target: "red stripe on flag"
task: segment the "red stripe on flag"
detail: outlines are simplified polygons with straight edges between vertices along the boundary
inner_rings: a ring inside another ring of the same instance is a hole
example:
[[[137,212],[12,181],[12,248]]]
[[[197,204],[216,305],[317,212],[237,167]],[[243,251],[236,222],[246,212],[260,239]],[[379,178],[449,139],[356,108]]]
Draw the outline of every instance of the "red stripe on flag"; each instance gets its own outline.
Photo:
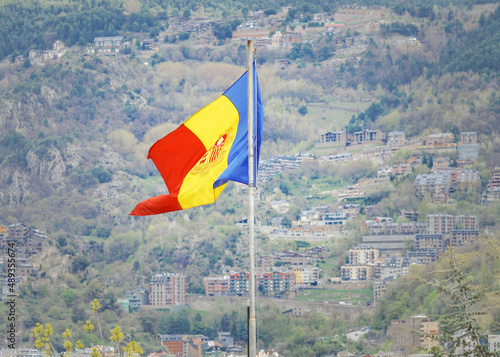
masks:
[[[200,139],[189,129],[183,123],[181,126],[154,144],[149,151],[148,158],[152,159],[164,180],[168,188],[170,193],[177,193],[184,178],[192,168],[207,151]]]
[[[185,177],[202,156],[206,153],[206,149],[200,139],[190,130],[183,123],[181,126],[154,144],[150,149],[148,154],[148,158],[152,159],[165,182],[169,191],[169,195],[162,195],[151,198],[139,203],[129,215],[140,216],[158,214],[183,209],[178,200],[178,195],[183,181]]]
[[[162,195],[150,198],[137,204],[130,214],[134,216],[142,216],[159,214],[167,212],[175,211],[183,209],[179,203],[176,192],[175,194]]]

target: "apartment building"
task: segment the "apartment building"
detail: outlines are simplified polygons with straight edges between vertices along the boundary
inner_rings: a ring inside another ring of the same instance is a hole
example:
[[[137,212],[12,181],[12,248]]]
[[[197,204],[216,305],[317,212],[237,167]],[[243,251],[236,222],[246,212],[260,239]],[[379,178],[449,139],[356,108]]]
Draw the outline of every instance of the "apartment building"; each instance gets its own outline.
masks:
[[[440,251],[444,251],[444,240],[442,234],[432,234],[429,233],[425,234],[419,234],[415,235],[415,241],[414,250],[434,250],[436,249]]]
[[[478,230],[479,228],[479,224],[478,219],[476,216],[468,215],[460,215],[455,217],[455,227],[458,229],[474,230]]]
[[[464,144],[477,144],[477,133],[475,132],[462,132],[460,138],[460,142]]]
[[[480,175],[479,171],[475,170],[469,170],[463,169],[458,171],[458,183],[463,185],[464,184],[475,182],[480,182]]]
[[[374,294],[374,298],[373,302],[376,306],[378,302],[385,293],[387,289],[389,284],[394,280],[390,279],[389,280],[385,280],[375,281],[373,284]]]
[[[201,357],[203,354],[202,350],[208,346],[208,337],[201,335],[172,334],[166,335],[159,335],[161,345],[167,350],[168,356],[183,357]],[[216,344],[220,346],[220,342]]]
[[[452,233],[451,243],[452,247],[456,247],[460,246],[464,244],[469,244],[475,242],[479,236],[479,230],[477,229],[455,229],[457,230],[452,230],[451,235]]]
[[[250,274],[246,272],[238,272],[230,275],[229,286],[229,292],[233,294],[241,295],[246,294],[249,292],[249,278]]]
[[[352,134],[351,141],[354,143],[359,143],[376,141],[380,141],[384,140],[385,136],[384,132],[380,130],[372,130],[366,129],[363,131],[356,132]]]
[[[405,144],[405,133],[401,131],[393,131],[388,133],[387,138],[387,146],[395,148],[399,148],[404,146]]]
[[[426,216],[427,233],[432,234],[451,234],[453,230],[457,229],[460,230],[478,230],[480,225],[476,216],[468,215],[461,215],[455,216],[443,214],[432,214]]]
[[[403,223],[399,222],[393,222],[391,218],[388,218],[384,220],[375,219],[366,221],[364,227],[364,232],[370,235],[391,235],[402,234],[400,235],[413,234],[424,233],[426,230],[426,223],[410,222]]]
[[[149,303],[149,295],[148,291],[141,289],[134,289],[136,290],[129,291],[125,293],[124,297],[129,303],[129,308],[130,312],[133,312],[138,310],[141,306],[150,304]]]
[[[412,166],[408,164],[404,164],[400,163],[401,164],[396,164],[392,166],[392,172],[395,177],[398,177],[411,174],[413,171],[413,170]]]
[[[261,279],[261,284],[264,294],[270,295],[274,295],[286,292],[293,291],[295,287],[295,273],[287,273],[280,271],[273,271],[266,273],[262,274]]]
[[[374,264],[379,259],[380,255],[380,250],[367,246],[359,246],[349,250],[348,254],[349,262],[350,264],[361,265]]]
[[[437,344],[424,335],[427,333],[431,335],[437,335],[438,331],[438,322],[433,322],[426,316],[417,315],[398,320],[392,320],[390,328],[392,348],[404,350],[406,355],[418,350],[429,348]]]
[[[432,234],[446,234],[450,233],[455,227],[455,217],[450,215],[442,214],[432,214],[427,216],[426,221],[427,229],[427,233]]]
[[[309,286],[318,282],[320,269],[316,267],[297,267],[293,269],[293,273],[295,274],[295,282],[296,286]]]
[[[381,280],[386,280],[395,279],[401,276],[407,275],[409,271],[410,259],[406,256],[389,256],[379,261],[376,266],[376,276]]]
[[[28,227],[21,223],[16,223],[5,227],[4,225],[2,229],[3,234],[0,237],[0,255],[4,255],[7,254],[9,244],[14,244],[15,246],[17,258],[28,258],[35,254],[41,253],[47,244],[47,238],[42,231]]]
[[[441,133],[437,134],[432,134],[426,137],[423,141],[425,146],[439,147],[450,146],[454,144],[455,143],[455,139],[454,134],[450,133]]]
[[[366,265],[347,264],[341,266],[341,281],[365,281],[373,279],[375,269],[374,266]]]
[[[317,225],[320,226],[343,226],[345,225],[348,218],[348,216],[346,212],[342,211],[336,211],[334,212],[328,212],[323,214],[319,220],[318,218]]]
[[[344,186],[344,193],[338,196],[346,199],[354,199],[363,198],[364,196],[364,192],[361,186],[359,185],[348,185]]]
[[[171,306],[174,305],[184,305],[187,303],[186,290],[186,277],[182,274],[176,274],[165,273],[161,274],[154,274],[149,285],[149,304],[158,308]]]
[[[449,194],[452,181],[451,176],[447,173],[430,173],[428,174],[419,174],[416,178],[414,184],[415,192],[416,196],[423,196],[428,193],[433,198],[436,196],[440,197],[443,196],[447,199]]]
[[[205,277],[204,282],[205,292],[207,296],[218,296],[227,294],[230,290],[229,288],[230,276],[224,276],[222,277]]]
[[[345,146],[347,141],[347,133],[344,131],[337,131],[335,132],[329,132],[322,134],[321,135],[320,144],[325,145],[334,145]]]
[[[490,179],[487,185],[488,188],[499,187],[500,187],[500,168],[496,167],[494,172],[491,173]]]
[[[500,335],[488,335],[488,351],[494,353],[499,353],[500,351]]]

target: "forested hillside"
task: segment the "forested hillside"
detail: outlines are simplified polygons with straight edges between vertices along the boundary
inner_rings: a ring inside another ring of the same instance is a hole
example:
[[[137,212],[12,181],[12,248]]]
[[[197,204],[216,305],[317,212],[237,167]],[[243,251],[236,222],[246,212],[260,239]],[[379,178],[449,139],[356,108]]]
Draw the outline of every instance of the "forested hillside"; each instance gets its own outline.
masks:
[[[500,9],[498,3],[484,0],[394,1],[284,1],[231,1],[107,0],[99,1],[9,1],[0,6],[0,225],[19,223],[44,231],[48,238],[48,247],[34,262],[40,265],[40,277],[22,285],[18,309],[21,321],[18,339],[23,346],[32,348],[31,330],[38,323],[51,322],[58,333],[53,342],[58,350],[63,350],[62,332],[68,327],[77,332],[92,315],[88,303],[99,298],[105,333],[117,323],[123,327],[126,341],[138,340],[148,354],[160,348],[157,334],[178,333],[202,333],[214,340],[220,330],[230,331],[237,341],[246,341],[246,310],[236,303],[219,302],[213,311],[175,310],[130,314],[115,303],[126,291],[147,286],[151,275],[160,272],[185,273],[189,296],[204,295],[203,277],[247,269],[246,232],[235,224],[247,218],[246,190],[230,183],[215,204],[160,216],[136,218],[127,215],[137,202],[165,192],[165,187],[153,164],[146,157],[150,146],[219,95],[245,71],[245,45],[226,37],[254,11],[263,10],[263,17],[276,20],[269,34],[293,32],[301,27],[302,42],[287,46],[257,46],[257,67],[264,104],[265,122],[261,160],[304,152],[315,154],[315,159],[259,184],[262,196],[256,207],[260,224],[270,228],[279,217],[285,230],[301,219],[301,212],[317,206],[336,205],[343,187],[376,179],[380,165],[376,160],[362,159],[340,164],[324,163],[317,158],[331,153],[316,146],[324,132],[345,130],[349,135],[366,129],[404,132],[409,140],[447,131],[457,138],[464,132],[477,132],[479,156],[469,168],[479,171],[478,183],[452,192],[450,204],[439,204],[415,195],[414,182],[417,175],[430,172],[433,154],[418,152],[425,160],[401,180],[393,178],[380,185],[368,185],[359,216],[349,222],[337,239],[323,242],[330,253],[318,263],[325,284],[340,276],[340,266],[347,261],[347,250],[361,242],[363,222],[368,218],[368,210],[397,220],[401,210],[419,211],[421,223],[427,214],[476,215],[487,238],[498,244],[500,204],[482,205],[482,195],[496,166],[500,166],[500,101],[498,74],[500,66]],[[285,356],[324,356],[343,350],[367,353],[389,348],[385,333],[391,320],[416,313],[440,316],[450,311],[436,291],[413,279],[400,279],[375,309],[357,305],[343,315],[326,317],[316,313],[297,319],[270,305],[261,308],[259,334],[264,348],[274,348]],[[456,251],[459,257],[469,257],[468,275],[488,289],[480,308],[491,309],[480,321],[485,331],[498,334],[498,258],[488,256],[484,241]],[[362,13],[381,10],[380,18],[372,23],[347,25],[329,33],[313,16],[324,12],[325,21],[334,23],[334,13],[355,11]],[[264,230],[258,236],[258,256],[285,249],[299,250],[312,244],[295,240],[272,239]],[[199,42],[195,32],[168,32],[173,24],[188,24],[196,18],[218,21],[209,42]],[[90,54],[88,50],[98,36],[123,36],[125,45],[120,54]],[[30,50],[48,51],[57,39],[66,43],[65,55],[36,64],[29,59]],[[350,328],[371,323],[375,340],[345,341],[342,336]],[[416,275],[427,277],[447,264],[444,258],[425,268],[411,268]],[[384,164],[404,163],[417,152],[402,148]],[[278,214],[269,202],[285,200],[291,205],[286,213]],[[0,306],[0,326],[7,326],[6,304]],[[92,340],[81,331],[74,334],[88,347]],[[457,155],[452,153],[450,161],[456,166]],[[153,38],[153,49],[144,44]]]

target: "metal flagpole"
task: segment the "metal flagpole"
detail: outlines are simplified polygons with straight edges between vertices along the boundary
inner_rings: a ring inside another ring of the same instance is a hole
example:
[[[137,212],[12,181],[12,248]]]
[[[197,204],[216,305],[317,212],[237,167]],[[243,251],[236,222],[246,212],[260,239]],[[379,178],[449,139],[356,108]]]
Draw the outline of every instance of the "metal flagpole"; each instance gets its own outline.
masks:
[[[254,172],[254,144],[253,139],[255,111],[254,108],[254,74],[253,65],[254,55],[253,40],[247,40],[247,60],[248,70],[247,74],[248,84],[247,94],[248,100],[248,156],[249,196],[249,216],[248,220],[249,230],[249,263],[250,267],[249,278],[250,308],[248,327],[248,333],[249,345],[248,347],[249,357],[256,357],[256,325],[255,302],[255,260],[254,237],[254,199],[255,195]]]

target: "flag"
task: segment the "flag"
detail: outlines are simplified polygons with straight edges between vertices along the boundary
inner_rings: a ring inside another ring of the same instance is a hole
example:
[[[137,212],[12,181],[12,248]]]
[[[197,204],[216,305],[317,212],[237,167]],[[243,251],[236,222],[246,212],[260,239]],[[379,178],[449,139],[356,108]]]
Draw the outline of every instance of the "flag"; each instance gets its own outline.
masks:
[[[141,216],[159,214],[213,203],[223,190],[229,180],[248,184],[248,101],[247,92],[248,76],[246,71],[233,85],[214,101],[196,113],[178,128],[155,143],[149,150],[148,159],[152,159],[167,186],[169,193],[151,198],[139,203],[129,215]],[[260,152],[260,144],[262,136],[263,110],[257,76],[254,63],[254,141],[254,177],[257,178],[257,169]]]

